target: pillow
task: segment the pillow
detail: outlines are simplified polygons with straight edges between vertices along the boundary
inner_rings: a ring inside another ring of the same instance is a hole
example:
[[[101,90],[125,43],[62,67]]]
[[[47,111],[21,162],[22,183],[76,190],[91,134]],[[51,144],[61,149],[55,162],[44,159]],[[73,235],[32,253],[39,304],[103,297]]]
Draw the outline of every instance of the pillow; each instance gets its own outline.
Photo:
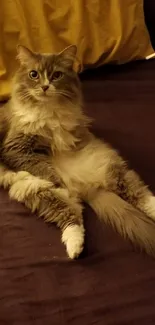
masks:
[[[111,62],[124,63],[132,60],[145,58],[154,53],[144,19],[143,4],[143,0],[80,0],[76,1],[64,0],[39,0],[35,1],[29,0],[7,0],[1,1],[0,30],[0,98],[6,98],[10,93],[11,76],[16,66],[16,47],[18,43],[25,45],[36,51],[47,52],[55,52],[60,51],[66,46],[70,44],[76,44],[78,47],[78,58],[84,68],[92,66],[97,66]]]

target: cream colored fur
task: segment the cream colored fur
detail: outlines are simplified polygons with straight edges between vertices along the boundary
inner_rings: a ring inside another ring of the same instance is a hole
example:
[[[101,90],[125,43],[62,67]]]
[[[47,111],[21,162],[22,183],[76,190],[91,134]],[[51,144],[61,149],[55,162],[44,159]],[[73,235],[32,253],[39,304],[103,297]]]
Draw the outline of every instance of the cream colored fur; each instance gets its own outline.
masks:
[[[23,105],[21,104],[13,98],[10,104],[11,109],[13,114],[12,125],[12,130],[16,129],[26,134],[39,134],[44,137],[48,138],[52,143],[52,149],[60,152],[65,151],[69,151],[71,147],[75,146],[77,142],[77,138],[69,132],[73,130],[79,123],[79,121],[83,118],[80,106],[76,107],[73,103],[66,103],[60,111],[59,103],[55,101],[51,103],[44,103],[40,109],[36,106],[27,104]]]
[[[56,171],[60,176],[71,193],[73,193],[82,196],[83,200],[89,191],[95,190],[101,186],[105,188],[109,185],[109,180],[107,177],[109,167],[114,160],[115,162],[116,155],[117,155],[115,151],[99,140],[94,138],[91,142],[82,149],[77,152],[72,152],[60,154],[55,155],[52,159],[52,163]]]
[[[79,256],[83,249],[84,241],[84,228],[83,226],[73,225],[72,226],[68,226],[63,232],[62,237],[62,242],[65,244],[68,255],[71,259],[73,259]]]
[[[15,178],[17,175],[18,174],[14,172],[6,169],[3,165],[0,165],[0,186],[2,186],[6,189],[7,189],[14,184],[15,180]]]
[[[150,194],[150,195],[145,198],[143,202],[141,202],[141,204],[139,208],[142,211],[148,216],[154,220],[155,220],[155,196],[154,196]]]

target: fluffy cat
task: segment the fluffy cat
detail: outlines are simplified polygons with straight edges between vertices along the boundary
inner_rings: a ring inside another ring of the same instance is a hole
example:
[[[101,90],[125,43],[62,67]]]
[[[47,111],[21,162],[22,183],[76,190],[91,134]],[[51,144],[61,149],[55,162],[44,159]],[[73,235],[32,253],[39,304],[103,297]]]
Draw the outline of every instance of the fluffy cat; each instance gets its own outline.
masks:
[[[104,142],[96,138],[89,130],[90,119],[82,112],[82,97],[79,79],[73,68],[76,54],[76,46],[72,45],[59,54],[41,54],[35,53],[22,46],[18,46],[18,57],[20,66],[14,78],[11,100],[0,109],[0,150],[1,154],[0,177],[0,184],[9,189],[9,194],[11,198],[23,203],[34,212],[35,211],[47,221],[56,223],[62,232],[62,241],[66,246],[67,254],[71,259],[78,257],[83,248],[85,230],[84,230],[82,213],[83,207],[83,202],[87,202],[102,220],[109,223],[122,235],[129,238],[133,243],[150,254],[155,255],[155,198],[134,170],[129,170],[127,164],[117,152]]]

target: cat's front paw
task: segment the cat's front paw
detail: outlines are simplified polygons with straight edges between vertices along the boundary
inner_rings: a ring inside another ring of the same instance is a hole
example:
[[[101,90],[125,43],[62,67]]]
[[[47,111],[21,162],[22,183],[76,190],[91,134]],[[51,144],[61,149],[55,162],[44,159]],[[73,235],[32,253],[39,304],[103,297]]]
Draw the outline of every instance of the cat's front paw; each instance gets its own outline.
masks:
[[[84,242],[84,229],[82,225],[81,226],[77,225],[69,225],[64,231],[62,235],[62,242],[65,244],[68,255],[71,259],[74,259],[78,257],[82,251],[83,250]]]
[[[140,210],[144,212],[144,213],[155,221],[155,196],[151,195],[145,200],[145,201],[141,203],[140,208]]]
[[[10,187],[9,194],[10,198],[18,201],[24,203],[27,198],[33,197],[33,204],[36,199],[36,194],[41,190],[45,190],[51,187],[51,183],[43,179],[41,179],[38,177],[32,175],[25,171],[19,171],[21,172],[17,172],[14,177],[14,182],[12,186]]]
[[[15,172],[11,171],[4,171],[4,172],[2,175],[0,171],[0,186],[2,186],[6,189],[10,187],[14,182],[14,181],[16,174]]]

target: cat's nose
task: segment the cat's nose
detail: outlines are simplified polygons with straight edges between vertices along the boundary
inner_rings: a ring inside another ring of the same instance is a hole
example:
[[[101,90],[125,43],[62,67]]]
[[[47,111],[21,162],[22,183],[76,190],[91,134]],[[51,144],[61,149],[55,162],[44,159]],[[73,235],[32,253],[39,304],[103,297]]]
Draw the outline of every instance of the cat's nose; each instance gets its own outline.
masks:
[[[48,89],[50,87],[47,85],[43,85],[42,88],[45,93]]]

